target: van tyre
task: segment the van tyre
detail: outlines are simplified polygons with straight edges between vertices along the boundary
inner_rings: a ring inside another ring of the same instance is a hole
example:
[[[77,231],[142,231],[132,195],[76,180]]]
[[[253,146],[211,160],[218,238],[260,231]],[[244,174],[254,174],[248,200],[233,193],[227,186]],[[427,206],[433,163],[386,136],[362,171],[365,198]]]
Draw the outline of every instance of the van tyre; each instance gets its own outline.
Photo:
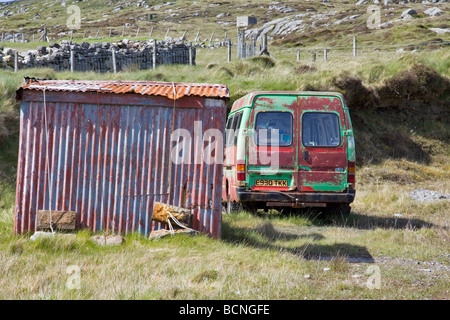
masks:
[[[233,211],[237,211],[241,210],[241,206],[237,203],[231,200],[229,195],[227,195],[226,209],[226,213],[229,214]]]
[[[345,203],[341,203],[337,204],[328,204],[325,211],[328,215],[348,216],[350,213],[351,212],[351,208],[349,204]]]

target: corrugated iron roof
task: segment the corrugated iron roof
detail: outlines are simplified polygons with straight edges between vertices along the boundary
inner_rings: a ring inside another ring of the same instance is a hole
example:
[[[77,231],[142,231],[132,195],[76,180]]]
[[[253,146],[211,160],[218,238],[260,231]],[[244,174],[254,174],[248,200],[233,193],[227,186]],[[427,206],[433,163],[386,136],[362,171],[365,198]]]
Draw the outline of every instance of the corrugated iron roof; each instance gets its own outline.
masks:
[[[229,91],[227,86],[222,84],[177,83],[167,82],[139,81],[95,81],[73,80],[43,80],[29,79],[27,83],[18,90],[38,90],[70,92],[97,92],[123,94],[124,93],[134,93],[144,95],[164,96],[170,99],[179,99],[184,96],[196,96],[212,98],[222,98],[229,99]]]

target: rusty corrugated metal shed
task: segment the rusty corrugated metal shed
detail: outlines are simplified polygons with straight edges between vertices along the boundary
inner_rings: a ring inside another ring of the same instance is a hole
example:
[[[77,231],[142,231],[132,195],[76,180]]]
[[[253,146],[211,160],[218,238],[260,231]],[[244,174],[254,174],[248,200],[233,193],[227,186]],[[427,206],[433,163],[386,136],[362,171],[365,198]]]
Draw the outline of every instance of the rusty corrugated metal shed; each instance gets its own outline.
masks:
[[[195,131],[202,133],[209,129],[218,129],[224,134],[228,88],[222,85],[143,82],[40,80],[31,81],[18,90],[17,96],[21,101],[20,140],[15,215],[15,233],[34,231],[37,210],[76,211],[79,225],[94,231],[103,230],[122,233],[139,232],[147,235],[153,230],[163,227],[150,220],[154,201],[167,203],[171,193],[170,204],[192,209],[194,215],[193,228],[219,238],[221,227],[222,162],[205,164],[203,148],[209,141],[202,142],[202,136],[195,135]],[[184,128],[193,136],[188,163],[175,164],[170,161],[171,131]],[[171,100],[175,88],[177,100]]]
[[[176,100],[186,96],[193,96],[213,98],[218,98],[229,99],[229,92],[226,85],[216,84],[182,83],[159,82],[147,81],[98,81],[52,80],[36,80],[24,85],[21,89],[36,90],[78,92],[107,92],[119,94],[126,93],[134,93],[144,95],[163,96],[174,100],[174,90],[176,94]]]

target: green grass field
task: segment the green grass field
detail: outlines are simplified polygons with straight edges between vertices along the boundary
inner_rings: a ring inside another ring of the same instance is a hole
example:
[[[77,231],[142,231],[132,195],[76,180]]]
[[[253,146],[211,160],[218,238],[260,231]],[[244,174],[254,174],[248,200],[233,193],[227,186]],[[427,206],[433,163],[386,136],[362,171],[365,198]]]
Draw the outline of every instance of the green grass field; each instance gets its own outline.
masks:
[[[197,66],[162,66],[155,70],[136,70],[115,74],[55,72],[48,69],[21,70],[17,73],[0,71],[0,299],[449,299],[450,254],[449,249],[449,201],[444,200],[423,204],[410,198],[408,193],[420,187],[450,194],[450,153],[449,100],[450,53],[448,49],[412,52],[386,56],[374,53],[356,57],[332,58],[327,62],[295,61],[295,51],[273,49],[275,60],[251,59],[226,63],[226,49],[200,49],[197,53]],[[28,236],[13,235],[16,166],[18,145],[17,132],[18,107],[14,100],[14,92],[20,85],[24,76],[52,79],[141,80],[223,83],[228,85],[232,101],[253,90],[330,90],[343,92],[348,102],[355,130],[357,154],[357,195],[349,217],[326,217],[313,210],[305,210],[289,215],[276,212],[237,212],[223,216],[222,238],[217,240],[201,235],[190,237],[181,235],[152,241],[138,235],[127,235],[125,245],[105,247],[93,243],[90,232],[82,231],[74,236],[62,236],[30,242]],[[68,289],[72,274],[67,273],[68,266],[77,266],[80,271],[80,289]],[[380,288],[370,286],[378,269]]]

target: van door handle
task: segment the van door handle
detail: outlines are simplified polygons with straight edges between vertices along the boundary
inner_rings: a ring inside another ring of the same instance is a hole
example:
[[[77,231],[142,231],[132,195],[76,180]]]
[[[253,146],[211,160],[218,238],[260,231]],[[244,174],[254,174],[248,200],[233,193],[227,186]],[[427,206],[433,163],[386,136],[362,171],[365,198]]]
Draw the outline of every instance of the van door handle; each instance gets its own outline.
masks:
[[[308,158],[308,151],[306,150],[304,151],[303,152],[303,160],[305,160],[305,162]]]

